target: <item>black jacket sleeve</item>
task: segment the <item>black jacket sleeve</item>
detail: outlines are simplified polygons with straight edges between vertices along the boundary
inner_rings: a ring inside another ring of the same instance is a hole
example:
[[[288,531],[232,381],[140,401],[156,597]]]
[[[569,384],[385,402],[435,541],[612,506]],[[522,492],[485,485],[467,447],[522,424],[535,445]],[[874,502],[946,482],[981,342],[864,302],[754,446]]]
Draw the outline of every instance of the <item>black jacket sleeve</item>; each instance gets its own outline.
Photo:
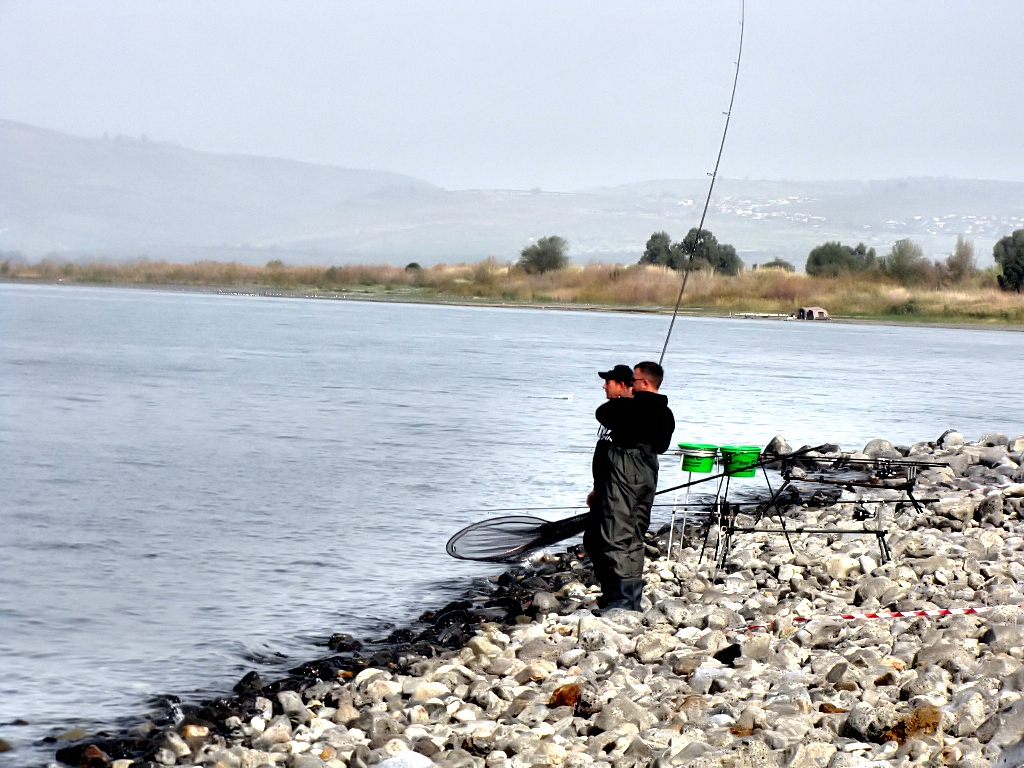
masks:
[[[607,401],[597,408],[596,417],[599,422],[613,433],[629,429],[635,417],[633,413],[633,401],[628,398],[618,398]]]
[[[657,441],[652,444],[652,448],[659,454],[664,453],[669,447],[675,427],[674,417],[672,411],[666,407],[663,419],[659,425],[660,429],[658,430]]]

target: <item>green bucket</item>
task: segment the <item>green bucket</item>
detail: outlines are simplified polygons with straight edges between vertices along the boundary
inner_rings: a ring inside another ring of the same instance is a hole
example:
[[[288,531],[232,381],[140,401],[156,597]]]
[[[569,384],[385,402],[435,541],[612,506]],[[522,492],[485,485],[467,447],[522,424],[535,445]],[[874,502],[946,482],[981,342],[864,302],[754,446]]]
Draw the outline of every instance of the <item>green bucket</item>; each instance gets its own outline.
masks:
[[[709,444],[678,443],[682,457],[681,467],[684,472],[709,473],[713,471],[714,464],[718,451],[718,446]]]
[[[760,458],[760,448],[756,446],[722,446],[721,451],[723,458],[724,470],[729,476],[744,478],[755,477],[757,470],[756,465]]]

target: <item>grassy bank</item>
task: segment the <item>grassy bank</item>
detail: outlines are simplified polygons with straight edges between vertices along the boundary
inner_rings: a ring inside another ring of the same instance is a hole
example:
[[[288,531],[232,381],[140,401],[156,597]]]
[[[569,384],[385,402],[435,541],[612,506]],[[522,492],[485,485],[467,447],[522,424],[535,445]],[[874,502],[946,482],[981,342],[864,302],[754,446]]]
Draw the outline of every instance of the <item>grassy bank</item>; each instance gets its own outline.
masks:
[[[349,293],[353,292],[397,298],[632,307],[671,307],[675,302],[682,275],[662,267],[639,265],[621,266],[597,264],[532,275],[491,260],[475,264],[441,265],[420,270],[385,266],[350,266],[338,267],[269,265],[261,267],[234,263],[200,262],[189,264],[154,262],[65,264],[47,260],[36,264],[0,262],[0,278],[91,284],[161,285]],[[793,313],[799,306],[821,306],[837,317],[949,322],[987,322],[1024,324],[1024,294],[1003,292],[982,277],[958,287],[908,288],[877,274],[818,277],[773,270],[746,271],[734,277],[697,271],[691,275],[683,302],[685,307],[698,307],[717,312]]]

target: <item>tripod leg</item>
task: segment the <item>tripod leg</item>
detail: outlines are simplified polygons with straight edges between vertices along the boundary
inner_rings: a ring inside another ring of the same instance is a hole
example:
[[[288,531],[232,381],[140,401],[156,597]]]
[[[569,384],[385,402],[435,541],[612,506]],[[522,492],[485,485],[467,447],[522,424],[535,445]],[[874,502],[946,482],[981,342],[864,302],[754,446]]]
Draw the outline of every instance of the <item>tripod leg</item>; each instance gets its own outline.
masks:
[[[723,568],[731,550],[732,541],[735,531],[735,514],[736,510],[729,505],[728,502],[723,502],[723,516],[725,521],[723,543],[721,550],[720,556],[717,562],[717,568]]]
[[[688,505],[689,487],[687,487],[684,496],[684,506],[682,526],[681,528],[679,544],[680,554],[680,563],[682,559],[681,552],[683,548],[686,535],[686,528],[688,516]],[[688,475],[688,484],[692,479],[692,471]]]
[[[876,535],[880,552],[881,562],[882,566],[890,561],[891,557],[884,533],[880,530],[876,530]]]
[[[795,555],[795,551],[786,526],[784,516],[782,511],[778,505],[778,500],[791,483],[790,479],[786,478],[778,490],[772,494],[768,501],[761,507],[758,513],[757,522],[761,520],[771,507],[774,507],[776,513],[791,553]],[[765,479],[771,493],[771,486],[765,470]],[[772,516],[769,512],[768,517],[772,520]]]
[[[671,559],[672,548],[676,514],[676,507],[674,502],[671,512],[670,525],[670,529],[666,554],[666,559]]]
[[[707,547],[708,541],[713,523],[713,519],[714,511],[708,517],[705,529],[703,542],[698,560],[698,564],[702,561]]]
[[[905,492],[919,514],[924,514],[924,510],[916,498],[914,497],[911,488],[906,488]]]
[[[786,525],[783,513],[776,506],[776,511],[778,512],[780,524],[790,550],[792,554],[796,554],[788,531]]]

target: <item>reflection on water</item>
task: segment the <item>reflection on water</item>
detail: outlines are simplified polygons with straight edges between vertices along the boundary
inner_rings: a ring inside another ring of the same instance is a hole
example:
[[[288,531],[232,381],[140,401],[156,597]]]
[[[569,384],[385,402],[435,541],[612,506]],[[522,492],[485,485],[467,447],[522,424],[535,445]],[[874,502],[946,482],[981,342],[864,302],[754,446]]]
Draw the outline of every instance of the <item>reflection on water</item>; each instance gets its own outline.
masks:
[[[486,516],[485,507],[579,505],[588,489],[595,408],[603,398],[596,370],[657,356],[668,321],[659,316],[274,299],[134,290],[0,285],[0,602],[0,724],[22,717],[33,725],[0,729],[19,749],[0,758],[7,764],[31,762],[25,743],[53,731],[140,713],[152,694],[223,691],[255,664],[278,669],[323,652],[316,644],[337,630],[379,635],[459,592],[469,579],[495,569],[448,559],[443,546],[452,531]],[[1022,338],[1019,333],[683,318],[676,325],[664,389],[677,416],[677,441],[763,444],[780,431],[795,446],[832,440],[852,449],[879,435],[899,442],[933,438],[951,425],[973,436],[987,431],[1024,432],[1019,395]],[[666,463],[663,482],[678,477]]]

